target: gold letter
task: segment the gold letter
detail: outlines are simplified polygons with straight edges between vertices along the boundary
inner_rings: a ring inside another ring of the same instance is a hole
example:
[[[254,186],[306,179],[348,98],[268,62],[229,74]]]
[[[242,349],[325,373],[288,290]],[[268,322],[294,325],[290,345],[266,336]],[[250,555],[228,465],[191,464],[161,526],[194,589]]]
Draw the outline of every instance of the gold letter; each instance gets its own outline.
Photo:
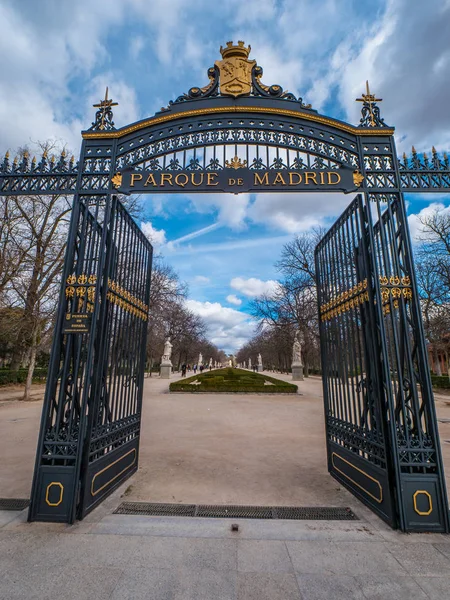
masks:
[[[192,185],[197,186],[203,185],[204,173],[200,173],[200,176],[201,178],[199,183],[195,183],[195,173],[192,173],[191,176],[191,181]]]
[[[187,174],[183,173],[179,173],[181,174],[176,175],[175,179],[175,183],[180,186],[183,187],[186,185],[189,179]],[[179,179],[181,176],[185,177],[185,178],[184,182],[179,181]]]
[[[219,184],[219,182],[213,182],[213,177],[217,177],[218,175],[217,173],[213,172],[208,172],[207,175],[207,185],[215,186]]]
[[[132,174],[131,175],[131,180],[130,187],[134,187],[134,184],[135,180],[142,180],[143,178],[142,174],[138,173],[134,173]]]
[[[281,183],[282,185],[286,185],[286,183],[283,178],[281,173],[279,172],[278,172],[274,180],[272,185],[274,185],[278,183]]]
[[[172,186],[173,185],[172,180],[172,174],[168,173],[162,173],[161,176],[160,186],[163,187],[164,187],[164,183],[165,181]]]
[[[328,184],[333,185],[337,184],[341,181],[341,177],[339,173],[332,171],[334,172],[328,172]],[[331,176],[334,175],[337,177],[337,180],[333,182],[331,179]]]
[[[235,179],[229,178],[228,181],[228,185],[230,185],[231,186],[236,184],[236,180]]]
[[[263,177],[260,177],[258,173],[256,172],[255,171],[254,184],[254,185],[258,184],[263,185],[267,185],[269,184],[268,177],[268,172],[265,173]]]
[[[302,179],[301,174],[294,172],[289,172],[289,184],[292,185],[296,185],[301,183]],[[297,182],[293,181],[293,177],[295,174],[298,178]]]
[[[154,176],[152,173],[150,173],[147,178],[146,182],[145,182],[144,186],[146,186],[150,183],[152,183],[153,186],[155,186],[157,185],[155,181]]]
[[[320,173],[320,184],[325,184],[324,177],[324,173],[322,170]]]
[[[241,185],[239,186],[243,185],[243,180],[242,178],[238,178],[237,181],[237,185]]]
[[[312,172],[306,172],[305,175],[305,184],[309,184],[309,179],[312,179],[317,186],[317,174]]]

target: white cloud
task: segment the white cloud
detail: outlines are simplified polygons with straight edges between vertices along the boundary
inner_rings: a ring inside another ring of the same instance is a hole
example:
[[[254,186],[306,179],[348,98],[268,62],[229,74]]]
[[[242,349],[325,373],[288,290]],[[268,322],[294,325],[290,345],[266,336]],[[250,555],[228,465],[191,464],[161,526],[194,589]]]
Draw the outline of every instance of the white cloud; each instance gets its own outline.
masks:
[[[231,287],[237,290],[247,297],[256,297],[265,294],[271,294],[276,291],[278,284],[276,281],[272,280],[264,281],[254,278],[245,279],[241,277],[235,277],[230,282]]]
[[[210,282],[210,278],[200,275],[198,275],[194,277],[194,281],[200,283],[206,283]]]
[[[254,202],[249,210],[249,218],[254,222],[267,225],[292,234],[300,233],[325,224],[327,219],[338,216],[350,202],[352,197],[341,193],[303,193],[299,194],[287,193],[271,194],[257,194]]]
[[[444,204],[440,203],[433,202],[424,208],[417,214],[412,214],[408,216],[408,222],[410,230],[412,241],[418,241],[421,236],[421,231],[423,227],[420,220],[427,217],[432,216],[435,211],[439,210],[450,216],[450,205],[445,206]]]
[[[157,247],[164,245],[166,242],[166,233],[164,229],[158,230],[153,227],[152,223],[150,221],[141,223],[141,228],[143,232],[153,245]]]
[[[227,302],[238,306],[242,304],[242,300],[237,297],[236,295],[232,294],[231,294],[226,297]]]
[[[255,320],[249,315],[231,308],[225,307],[217,302],[202,302],[195,300],[187,300],[186,303],[187,308],[196,314],[200,315],[206,323],[208,338],[220,348],[228,352],[234,352],[242,346],[254,335],[256,324]]]

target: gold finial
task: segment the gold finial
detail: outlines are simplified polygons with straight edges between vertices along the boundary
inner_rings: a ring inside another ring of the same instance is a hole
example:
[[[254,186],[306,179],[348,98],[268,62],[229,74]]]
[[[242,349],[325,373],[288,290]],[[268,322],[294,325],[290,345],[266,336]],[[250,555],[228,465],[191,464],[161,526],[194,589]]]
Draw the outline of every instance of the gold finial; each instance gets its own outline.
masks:
[[[108,99],[108,87],[106,87],[105,98],[98,103],[93,105],[93,107],[101,109],[101,117],[100,122],[99,129],[103,130],[105,126],[105,118],[107,110],[113,106],[117,106],[118,104],[117,102],[113,102],[112,99]]]
[[[438,153],[437,152],[434,146],[432,146],[432,153],[434,154]]]
[[[37,157],[33,156],[32,163],[34,166],[36,163],[36,158]]]
[[[8,150],[5,155],[5,159],[8,160],[10,155],[9,150]]]
[[[368,80],[366,80],[366,93],[361,95],[361,98],[357,98],[356,101],[363,102],[368,105],[369,109],[370,121],[371,126],[376,126],[373,109],[373,104],[377,102],[381,102],[382,100],[381,98],[377,98],[375,94],[371,93]]]
[[[230,161],[226,160],[225,163],[226,168],[230,168],[237,169],[246,167],[247,163],[247,161],[246,160],[242,161],[237,155]]]
[[[423,155],[424,160],[427,160],[428,158],[427,154],[424,152]]]
[[[118,188],[122,185],[122,174],[119,172],[118,171],[111,179],[111,181],[113,185],[113,187],[117,189]]]
[[[42,157],[44,158],[42,159],[47,159],[48,153],[48,149],[46,149],[48,148],[44,149]]]
[[[358,171],[354,171],[353,174],[353,180],[354,184],[356,187],[360,187],[364,179],[364,176]]]
[[[403,159],[406,160],[407,160],[407,157],[406,152],[403,152]]]
[[[61,153],[61,157],[65,158],[66,156],[66,151],[63,147],[63,149]]]
[[[70,161],[73,162],[75,161],[75,159],[74,155],[72,155]]]
[[[51,158],[51,163],[54,163],[55,161],[55,157],[53,154]]]
[[[18,162],[18,157],[16,156],[14,159],[13,163],[16,167]]]
[[[98,108],[109,108],[109,107],[118,105],[118,103],[117,102],[113,102],[112,99],[108,99],[108,87],[106,87],[105,98],[98,103],[99,104],[94,104],[93,107]]]
[[[412,153],[415,154],[416,152],[416,150],[414,146],[412,146]]]
[[[24,155],[23,155],[26,160],[29,158],[29,152],[26,150],[25,149]]]
[[[250,44],[246,49],[244,41],[238,41],[238,45],[234,46],[232,41],[226,42],[226,46],[224,49],[221,45],[220,50],[223,59],[233,57],[241,57],[247,59],[250,53],[251,49]]]

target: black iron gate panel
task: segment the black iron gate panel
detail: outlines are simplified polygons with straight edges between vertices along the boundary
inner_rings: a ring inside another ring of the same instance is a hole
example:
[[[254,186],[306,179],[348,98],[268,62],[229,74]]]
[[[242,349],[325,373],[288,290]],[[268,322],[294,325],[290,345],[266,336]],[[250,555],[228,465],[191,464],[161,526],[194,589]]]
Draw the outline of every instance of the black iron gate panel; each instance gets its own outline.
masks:
[[[58,316],[56,322],[39,436],[29,515],[30,520],[73,522],[76,513],[89,508],[78,504],[87,497],[80,485],[86,479],[91,463],[102,455],[113,455],[113,451],[126,441],[136,440],[139,426],[143,368],[137,372],[134,345],[145,348],[145,341],[152,254],[151,246],[115,197],[107,196],[77,196],[74,201],[60,293]],[[120,378],[120,386],[130,388],[125,400],[117,400],[117,392],[111,392],[111,385]],[[112,331],[110,323],[116,308],[123,314],[113,321]],[[103,496],[115,486],[101,484]],[[127,469],[113,480],[119,482],[132,469]],[[118,423],[121,419],[128,429],[126,436]],[[113,342],[120,348],[113,353],[109,347]],[[108,340],[106,327],[115,339]],[[135,461],[137,465],[137,445],[135,441]],[[140,353],[138,370],[143,365]],[[101,477],[98,473],[97,484]]]
[[[380,324],[384,374],[383,381],[383,391],[388,407],[388,419],[392,449],[392,460],[395,471],[399,526],[404,530],[428,530],[449,531],[447,495],[428,360],[421,317],[420,304],[413,264],[412,250],[403,198],[398,193],[383,196],[385,209],[382,213],[380,201],[370,202],[378,221],[373,228],[374,263],[380,300],[377,313]]]
[[[374,314],[375,307],[367,239],[367,222],[362,199],[359,194],[316,248],[316,270],[317,274],[326,428],[327,435],[328,467],[331,474],[391,525],[395,524],[389,452],[386,436],[385,412],[381,403],[381,375]]]
[[[87,432],[84,447],[79,517],[82,518],[127,477],[136,471],[138,463],[139,440],[146,347],[147,324],[152,256],[151,245],[131,217],[117,199],[113,197],[110,226],[106,240],[106,259],[101,300],[102,308],[97,339],[98,366],[92,381],[92,389]]]
[[[412,251],[403,200],[398,193],[365,200],[359,195],[316,247],[316,259],[325,411],[329,470],[332,475],[390,524],[405,531],[449,531],[447,497],[439,439],[418,296],[412,260]],[[381,202],[387,207],[382,213]],[[373,214],[377,220],[373,226]]]

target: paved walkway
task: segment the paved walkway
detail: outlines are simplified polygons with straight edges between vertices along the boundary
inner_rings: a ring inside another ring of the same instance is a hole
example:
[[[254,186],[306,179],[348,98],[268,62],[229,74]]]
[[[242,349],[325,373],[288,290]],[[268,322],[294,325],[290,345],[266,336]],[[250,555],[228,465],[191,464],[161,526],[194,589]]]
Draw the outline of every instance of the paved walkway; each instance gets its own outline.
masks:
[[[161,456],[152,455],[157,466],[128,480],[83,521],[72,526],[26,522],[26,510],[19,513],[0,511],[0,599],[117,600],[155,599],[160,600],[269,600],[440,599],[450,598],[450,537],[438,534],[406,535],[392,530],[327,476],[336,494],[327,496],[324,505],[350,505],[360,521],[276,521],[238,520],[239,532],[231,532],[231,524],[236,520],[113,515],[113,511],[124,500],[137,499],[156,500],[144,494],[150,489],[165,498],[185,470],[188,474],[179,490],[186,498],[194,493],[192,464],[202,460],[202,455],[181,436],[183,423],[190,414],[192,432],[209,433],[217,457],[223,452],[226,436],[211,435],[224,415],[220,403],[233,413],[233,402],[245,402],[248,424],[254,419],[257,425],[253,430],[273,450],[277,448],[278,439],[271,439],[266,428],[276,397],[252,399],[226,395],[217,405],[213,400],[166,394],[167,383],[157,378],[147,384],[146,406],[148,421],[144,421],[144,435],[155,440],[153,451],[159,451],[157,431],[166,448],[184,449],[188,458],[182,467],[166,465],[166,484]],[[5,479],[4,466],[11,458],[11,441],[16,440],[17,448],[25,447],[36,426],[41,403],[10,402],[0,407],[0,451],[4,461],[0,469],[0,496],[5,496],[3,483],[25,490],[32,468],[21,469],[19,458],[12,466],[23,475],[19,488],[11,467]],[[286,420],[294,418],[293,429],[298,429],[310,410],[312,421],[320,414],[320,381],[311,379],[299,385],[303,394],[278,406]],[[272,486],[264,488],[251,481],[262,444],[255,443],[254,458],[247,466],[235,458],[233,464],[246,469],[235,489],[266,494],[260,504],[270,500]],[[236,444],[242,433],[231,418],[228,427],[237,429],[227,443]],[[227,489],[218,482],[210,497],[219,498]],[[438,414],[446,421],[450,408],[438,402]],[[441,435],[450,437],[450,423],[443,422]],[[274,415],[271,430],[276,433],[281,422]],[[168,436],[164,421],[172,425],[172,437]],[[277,465],[275,461],[267,467],[272,476]],[[144,481],[154,477],[154,488]],[[308,498],[304,487],[298,498]],[[199,435],[200,449],[207,440]],[[309,500],[313,500],[317,491],[312,490]],[[294,461],[299,462],[300,454],[294,454]],[[318,489],[328,493],[321,482]],[[30,461],[30,457],[23,455],[22,461]],[[315,454],[318,461],[323,448]],[[286,467],[292,463],[285,457]]]

